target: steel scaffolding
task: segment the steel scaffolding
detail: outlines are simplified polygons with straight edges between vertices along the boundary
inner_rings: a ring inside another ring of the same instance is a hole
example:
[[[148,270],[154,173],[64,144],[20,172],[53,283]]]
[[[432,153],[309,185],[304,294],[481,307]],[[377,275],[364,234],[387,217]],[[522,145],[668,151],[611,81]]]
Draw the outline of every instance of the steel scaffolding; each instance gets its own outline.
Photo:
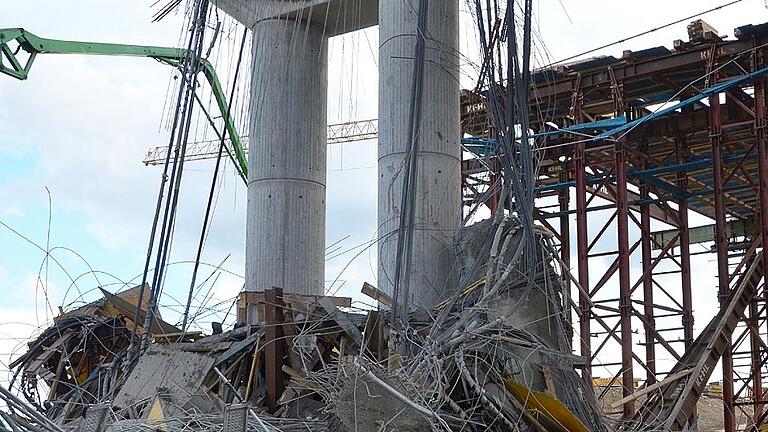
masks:
[[[676,41],[674,51],[660,46],[636,52],[625,51],[622,57],[601,57],[535,72],[530,107],[539,167],[537,219],[559,239],[562,262],[572,266],[578,285],[566,277],[565,303],[572,317],[576,351],[586,359],[581,377],[592,385],[597,371],[611,370],[610,383],[623,386],[622,418],[631,419],[643,398],[632,399],[639,376],[644,387],[664,379],[670,371],[658,359],[665,358],[679,360],[695,339],[691,258],[705,252],[716,256],[718,300],[724,305],[751,259],[763,248],[761,239],[768,236],[768,201],[768,152],[765,127],[766,67],[764,59],[768,37],[768,25],[736,28],[736,39],[727,40],[711,35],[702,40]],[[736,431],[738,418],[750,418],[755,425],[765,424],[767,412],[763,380],[768,372],[768,292],[763,281],[732,335],[731,343],[722,356],[724,419],[725,431]],[[462,132],[490,145],[463,163],[466,205],[483,202],[493,210],[499,204],[499,172],[493,147],[494,133],[489,127],[482,104],[486,93],[465,92],[462,99]],[[709,219],[710,225],[692,226],[688,218]],[[710,245],[709,251],[693,253],[690,246],[696,244]],[[615,353],[616,361],[598,361]],[[763,268],[768,264],[768,254],[762,254]],[[605,259],[610,264],[604,269],[598,264]]]

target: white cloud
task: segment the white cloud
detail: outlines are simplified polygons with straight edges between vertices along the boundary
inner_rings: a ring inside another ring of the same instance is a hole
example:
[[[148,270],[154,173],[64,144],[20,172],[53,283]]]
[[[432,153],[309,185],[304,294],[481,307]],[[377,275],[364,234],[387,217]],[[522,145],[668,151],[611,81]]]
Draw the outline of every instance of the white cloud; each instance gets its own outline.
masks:
[[[3,209],[2,213],[4,216],[8,216],[18,218],[23,218],[25,217],[25,213],[17,206],[10,206]]]
[[[122,232],[114,227],[114,225],[110,226],[104,223],[97,223],[91,222],[86,225],[87,231],[95,235],[99,240],[102,246],[112,251],[118,250],[130,242],[130,236],[124,232]]]
[[[31,322],[29,317],[34,315],[34,311],[29,308],[14,308],[4,307],[0,309],[0,314],[3,318],[0,324],[0,383],[5,385],[10,378],[10,372],[7,367],[10,362],[26,352],[27,348],[27,342],[41,331],[42,326]]]
[[[0,92],[8,103],[0,105],[0,148],[39,159],[31,176],[0,185],[3,205],[37,198],[44,203],[43,186],[50,187],[55,208],[84,215],[87,230],[106,252],[134,246],[141,251],[146,247],[161,170],[157,167],[145,167],[140,163],[149,147],[167,144],[167,132],[157,132],[164,112],[171,69],[150,60],[140,59],[39,55],[28,81],[23,82],[1,77]],[[23,25],[44,37],[177,46],[179,40],[180,16],[169,18],[158,24],[150,24],[150,1],[119,8],[97,0],[84,0],[76,5],[55,1],[22,3],[4,13],[5,22]],[[538,32],[552,53],[552,59],[537,58],[540,63],[561,58],[606,42],[610,35],[624,36],[660,24],[658,9],[673,17],[685,15],[689,3],[654,0],[632,8],[620,2],[612,4],[597,0],[587,0],[577,7],[568,7],[569,19],[558,0],[542,1]],[[378,47],[374,30],[332,41],[331,54],[344,56],[329,67],[329,120],[333,122],[376,117],[376,65],[368,53]],[[361,181],[350,182],[351,172],[329,177],[328,220],[329,239],[351,234],[350,245],[370,240],[376,225],[375,174],[357,177]],[[214,261],[231,252],[227,267],[243,273],[245,189],[230,173],[224,181],[203,260]],[[198,162],[188,165],[179,208],[173,260],[191,259],[195,252],[212,163]],[[760,2],[753,0],[704,18],[724,33],[765,11]],[[349,281],[338,293],[359,298],[359,286],[364,279],[374,283],[371,267],[375,268],[375,251],[362,254],[340,277]],[[672,40],[685,37],[685,22],[675,27],[598,53],[620,55],[621,50],[671,44]],[[350,143],[334,154],[345,168],[370,165],[371,155],[375,161],[375,146],[366,143],[358,156]],[[708,294],[695,297],[699,329],[714,306],[716,296]],[[226,277],[219,282],[215,298],[221,299],[236,294],[243,281]],[[41,290],[35,273],[25,280],[18,295],[33,305],[35,292]],[[713,284],[709,263],[697,263],[693,273],[696,287]],[[472,31],[466,31],[461,45],[472,61],[477,46]],[[132,276],[142,270],[131,263],[115,263],[123,267],[104,270]],[[327,278],[332,280],[346,263],[346,256],[328,264]],[[0,309],[4,321],[30,321],[30,312],[9,314]],[[14,204],[2,210],[5,216],[24,217],[24,208]],[[601,275],[607,264],[601,261],[589,270],[591,275]],[[704,10],[720,1],[701,0],[696,7]],[[467,68],[461,82],[470,84],[475,73]],[[23,329],[0,327],[0,332],[24,334]],[[178,266],[176,271],[188,278],[190,266]],[[605,292],[616,293],[614,281],[605,286]],[[24,270],[36,271],[37,261]],[[228,75],[221,60],[221,76]],[[61,295],[52,283],[47,288]]]

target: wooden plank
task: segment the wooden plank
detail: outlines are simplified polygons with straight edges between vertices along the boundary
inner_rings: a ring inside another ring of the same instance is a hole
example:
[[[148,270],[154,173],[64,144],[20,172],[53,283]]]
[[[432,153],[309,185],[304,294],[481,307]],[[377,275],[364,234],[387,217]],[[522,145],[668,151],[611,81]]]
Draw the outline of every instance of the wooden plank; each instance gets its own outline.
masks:
[[[235,343],[226,351],[217,357],[214,366],[218,366],[228,361],[233,357],[245,350],[258,343],[258,341],[265,333],[263,329],[258,330],[243,340]]]
[[[200,331],[187,331],[185,332],[165,333],[157,334],[153,333],[152,336],[153,341],[157,343],[167,342],[168,343],[176,343],[186,339],[197,340],[203,338],[203,333]]]
[[[57,391],[62,377],[62,372],[64,368],[66,361],[65,355],[61,354],[58,362],[56,370],[54,375],[54,379],[49,392],[48,401],[50,402],[55,400],[59,398],[59,395]]]
[[[611,404],[611,408],[616,408],[621,406],[625,403],[635,400],[642,396],[652,392],[663,386],[678,380],[692,373],[694,369],[688,369],[668,376],[663,380],[648,386],[636,392],[629,396],[619,400]]]
[[[361,292],[367,296],[383,304],[383,305],[391,307],[392,303],[391,297],[384,292],[378,289],[372,285],[364,282],[362,287]]]
[[[300,358],[294,349],[294,340],[296,336],[296,329],[294,321],[294,316],[292,311],[285,309],[284,311],[282,328],[285,335],[286,350],[290,359],[291,367],[301,370],[302,366]]]
[[[314,382],[307,379],[301,372],[294,369],[288,366],[283,366],[282,370],[291,377],[294,381],[318,391],[322,390],[322,387],[318,384]]]
[[[329,298],[324,297],[319,300],[319,304],[342,329],[358,347],[362,345],[363,339],[362,333],[359,330],[346,316],[343,312],[341,312]]]
[[[311,296],[295,294],[288,294],[286,300],[292,302],[299,301],[306,303],[312,303],[320,301],[320,299],[327,299],[331,301],[335,306],[340,307],[351,307],[352,298],[348,297],[317,296]]]
[[[254,376],[258,374],[259,368],[259,356],[260,358],[259,349],[259,342],[258,339],[252,355],[252,361],[250,369],[245,393],[244,398],[246,402],[249,400],[251,393],[251,389],[254,383],[253,382]]]
[[[283,337],[282,320],[283,316],[282,301],[282,291],[279,287],[274,289],[265,291],[265,315],[266,327],[265,350],[265,370],[266,400],[267,406],[270,412],[274,412],[277,407],[277,402],[284,389],[283,373],[282,371],[284,351],[283,346],[284,342]]]
[[[61,336],[49,346],[38,346],[19,357],[10,364],[9,368],[14,369],[26,360],[30,358],[34,359],[26,368],[27,370],[34,371],[49,360],[50,357],[57,352],[62,351],[60,348],[76,336],[80,334],[72,332]]]
[[[365,345],[366,349],[373,357],[376,361],[381,362],[386,360],[387,354],[387,344],[384,327],[384,318],[382,313],[378,311],[370,311],[368,317],[365,328]]]
[[[105,297],[119,312],[127,317],[132,321],[135,316],[137,306],[124,299],[117,295],[111,293],[102,288],[99,288]],[[153,334],[182,335],[182,330],[162,320],[155,316],[150,329]],[[139,312],[140,325],[142,325],[145,319],[146,312],[142,309]]]
[[[348,297],[318,296],[288,293],[282,294],[283,302],[288,303],[294,302],[311,303],[317,302],[322,298],[328,298],[338,307],[351,307],[352,298]],[[246,303],[261,303],[265,302],[266,292],[241,292],[237,303],[244,308]]]

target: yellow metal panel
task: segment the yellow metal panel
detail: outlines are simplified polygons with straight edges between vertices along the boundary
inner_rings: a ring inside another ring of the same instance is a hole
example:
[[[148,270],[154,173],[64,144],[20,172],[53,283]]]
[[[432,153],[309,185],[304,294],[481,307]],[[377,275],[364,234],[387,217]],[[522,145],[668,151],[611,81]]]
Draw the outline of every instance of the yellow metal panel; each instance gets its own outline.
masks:
[[[164,423],[165,417],[163,407],[160,398],[155,398],[147,417],[147,421],[151,423]]]
[[[156,397],[153,402],[147,415],[147,423],[153,426],[152,427],[151,430],[167,430],[166,417],[164,405],[163,401],[160,397]]]
[[[566,407],[557,399],[544,393],[533,391],[522,385],[517,383],[510,379],[504,381],[506,389],[512,394],[530,411],[536,411],[553,423],[557,424],[562,427],[562,431],[567,432],[589,432],[585,425]]]

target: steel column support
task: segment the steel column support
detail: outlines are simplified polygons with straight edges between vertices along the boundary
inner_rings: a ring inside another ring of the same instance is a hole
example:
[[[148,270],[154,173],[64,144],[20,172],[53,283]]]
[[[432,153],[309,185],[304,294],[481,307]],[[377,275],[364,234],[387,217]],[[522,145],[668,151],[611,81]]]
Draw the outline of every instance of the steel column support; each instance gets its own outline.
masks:
[[[759,319],[758,304],[756,298],[750,302],[748,309],[748,319],[754,327],[748,329],[750,340],[751,373],[752,379],[752,392],[751,397],[753,401],[753,418],[756,422],[760,419],[762,411],[761,395],[762,393],[762,374],[761,370],[762,363],[760,354],[762,350],[760,336],[757,332],[759,328]]]
[[[768,269],[768,248],[764,245],[768,244],[768,142],[766,138],[765,85],[765,77],[755,81],[754,91],[755,111],[755,133],[758,158],[758,187],[761,228],[761,237],[763,244],[763,267]],[[763,400],[763,391],[759,352],[760,348],[753,346],[753,350],[758,350],[756,370],[753,370],[754,380],[753,387],[753,397],[756,402],[754,408],[754,420],[759,423],[765,405],[757,402]],[[763,300],[768,302],[768,272],[764,277]],[[758,57],[753,67],[762,66],[762,59]],[[759,323],[755,322],[756,327],[759,328]]]
[[[690,244],[688,214],[688,201],[685,197],[677,200],[678,207],[679,231],[680,260],[681,274],[682,306],[682,324],[684,335],[684,345],[687,350],[692,344],[694,339],[693,328],[694,322],[692,302],[691,268],[690,253]],[[681,136],[676,141],[676,159],[678,164],[684,164],[687,158],[687,147],[685,141]],[[687,191],[688,186],[687,175],[686,171],[680,171],[677,175],[677,185],[680,190]]]
[[[694,339],[693,327],[694,323],[692,300],[690,245],[690,238],[688,216],[688,201],[684,194],[683,197],[677,200],[678,207],[679,237],[681,281],[682,301],[682,323],[684,339],[684,346],[686,351],[692,346]],[[688,149],[684,137],[678,134],[675,143],[676,162],[681,165],[686,162]],[[681,190],[687,192],[688,188],[687,171],[679,171],[676,180],[677,187]],[[697,407],[693,406],[690,418],[694,420],[697,416]]]
[[[650,385],[656,383],[656,366],[655,361],[656,357],[655,346],[655,342],[653,334],[655,330],[654,305],[654,290],[652,276],[647,274],[652,271],[652,248],[650,235],[651,231],[649,195],[649,186],[646,182],[642,182],[640,188],[641,201],[644,203],[640,207],[642,274],[647,276],[642,279],[643,291],[645,338],[645,356],[647,371],[646,385]],[[646,168],[647,160],[643,159],[642,164],[644,169]]]
[[[726,304],[729,293],[728,246],[726,235],[726,220],[724,198],[722,140],[722,130],[719,93],[709,97],[710,115],[710,134],[713,168],[715,216],[715,240],[717,256],[718,280],[718,296],[721,307]],[[735,432],[734,400],[733,395],[733,362],[730,338],[722,358],[723,380],[724,428],[725,432]]]
[[[582,377],[590,388],[592,388],[591,359],[591,332],[590,328],[591,312],[589,293],[588,249],[587,226],[587,198],[585,164],[585,146],[583,142],[576,145],[574,160],[574,172],[576,187],[576,217],[577,239],[578,279],[583,289],[579,291],[579,307],[581,312],[580,321],[580,353],[584,360],[585,364],[582,370]]]
[[[582,371],[582,377],[586,383],[588,388],[593,389],[592,370],[591,329],[590,325],[592,320],[588,263],[589,259],[587,208],[586,148],[584,142],[579,142],[575,145],[573,157],[573,177],[575,181],[577,248],[578,282],[582,288],[579,292],[580,330],[580,353],[583,358],[584,364]],[[580,77],[579,75],[571,100],[571,116],[574,123],[582,122],[582,112],[583,96],[580,89]]]
[[[569,218],[570,188],[559,191],[558,196],[560,216],[560,240],[561,244],[560,253],[562,262],[569,270],[571,261],[570,252],[570,222]],[[571,308],[571,280],[564,272],[562,281],[563,285],[563,293],[565,298],[563,300],[565,316],[568,324],[567,333],[567,340],[572,344],[573,336],[573,314]],[[566,182],[570,180],[567,169],[560,174],[560,182]]]
[[[624,140],[620,139],[616,144],[615,151],[616,190],[617,216],[619,289],[619,303],[621,344],[623,397],[631,396],[634,391],[632,331],[632,325],[631,321],[632,315],[631,290],[629,260],[629,221],[627,193],[627,160]],[[628,420],[634,416],[634,401],[628,401],[623,404],[623,417]]]
[[[492,171],[489,177],[489,187],[490,195],[488,201],[488,206],[490,210],[491,216],[495,215],[499,204],[500,198],[500,191],[501,187],[497,173]]]
[[[628,161],[625,143],[626,139],[622,137],[616,143],[614,149],[614,170],[616,177],[617,261],[619,277],[619,311],[620,319],[623,397],[631,396],[634,392],[632,325],[633,308],[631,296],[633,291],[630,280],[630,263],[629,232],[628,181]],[[617,118],[623,113],[629,118],[631,113],[626,111],[623,100],[623,84],[616,80],[613,69],[609,67],[608,71],[611,82],[614,110],[614,114]],[[634,400],[623,403],[623,418],[629,420],[634,416]],[[650,265],[650,242],[647,248],[643,247],[643,252],[647,252],[648,260],[643,253],[643,266]],[[651,317],[653,314],[653,304],[646,303],[646,307],[650,307]],[[647,235],[642,237],[647,240]],[[648,345],[653,349],[653,344]],[[646,204],[646,212],[649,210]]]

